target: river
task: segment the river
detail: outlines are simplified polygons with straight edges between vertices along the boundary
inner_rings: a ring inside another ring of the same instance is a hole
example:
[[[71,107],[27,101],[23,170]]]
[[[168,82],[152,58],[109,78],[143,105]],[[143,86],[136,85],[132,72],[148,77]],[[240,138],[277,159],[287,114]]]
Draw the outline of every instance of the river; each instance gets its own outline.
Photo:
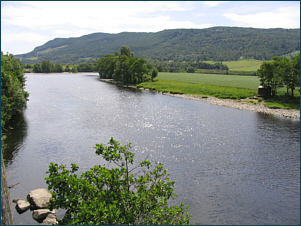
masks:
[[[8,147],[5,154],[8,185],[21,182],[10,190],[11,199],[25,199],[29,191],[38,188],[48,188],[44,180],[50,162],[68,165],[77,163],[82,173],[95,165],[104,163],[100,156],[96,156],[94,146],[98,143],[107,143],[112,136],[123,145],[132,142],[132,151],[136,154],[137,161],[147,158],[153,163],[161,162],[170,174],[170,179],[176,182],[174,192],[178,197],[171,203],[176,204],[183,202],[191,207],[189,211],[192,216],[191,223],[208,225],[271,224],[300,224],[300,121],[243,110],[214,105],[200,101],[168,96],[149,91],[123,87],[99,81],[98,75],[94,73],[64,74],[27,74],[26,89],[30,94],[27,108],[20,114],[7,135]],[[13,209],[14,224],[39,224],[32,219],[30,211],[19,214]]]

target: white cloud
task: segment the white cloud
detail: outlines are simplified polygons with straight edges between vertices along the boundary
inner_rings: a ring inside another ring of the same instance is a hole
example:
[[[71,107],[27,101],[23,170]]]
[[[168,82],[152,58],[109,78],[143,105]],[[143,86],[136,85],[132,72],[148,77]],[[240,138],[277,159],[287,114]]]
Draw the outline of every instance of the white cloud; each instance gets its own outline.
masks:
[[[48,29],[52,26],[65,25],[71,25],[83,28],[89,28],[94,30],[98,30],[103,27],[107,28],[113,26],[118,27],[118,23],[127,24],[139,23],[141,19],[149,21],[153,18],[153,23],[157,22],[157,17],[147,17],[148,14],[160,11],[186,11],[192,9],[186,2],[164,2],[158,1],[144,2],[120,1],[122,2],[112,1],[109,2],[99,1],[88,2],[84,1],[75,1],[70,4],[70,2],[58,1],[54,2],[48,1],[38,1],[36,2],[23,2],[26,6],[21,7],[9,6],[2,8],[2,21],[8,24],[20,26],[32,29]]]
[[[300,28],[300,8],[296,7],[281,7],[283,8],[279,8],[277,11],[271,12],[263,12],[255,14],[240,15],[232,13],[232,14],[229,13],[223,14],[223,16],[235,22],[237,22],[238,26],[252,27],[257,28]]]
[[[56,36],[61,37],[78,37],[89,34],[91,32],[88,30],[82,29],[74,31],[75,30],[71,30],[65,29],[63,30],[55,30],[54,33]]]
[[[15,1],[1,1],[1,47],[3,51],[8,50],[14,52],[20,52],[19,48],[22,46],[22,51],[26,52],[31,51],[33,47],[40,45],[56,37],[77,37],[96,32],[117,33],[126,31],[139,32],[157,32],[165,29],[186,28],[206,28],[214,26],[241,26],[246,27],[269,28],[280,27],[291,28],[300,27],[300,3],[282,1],[276,2],[264,2],[258,1],[256,4],[248,1],[233,2],[229,1],[115,1]],[[271,10],[281,4],[282,7],[277,10]],[[297,7],[283,7],[283,6],[297,5]],[[215,7],[220,5],[223,4],[223,7]],[[245,12],[244,16],[241,12]]]
[[[209,7],[214,7],[226,2],[228,1],[204,1],[204,4]]]
[[[23,32],[21,33],[11,33],[1,34],[1,42],[11,43],[14,42],[18,41],[22,41],[30,43],[37,43],[37,42],[42,44],[54,37],[45,36],[30,32]]]

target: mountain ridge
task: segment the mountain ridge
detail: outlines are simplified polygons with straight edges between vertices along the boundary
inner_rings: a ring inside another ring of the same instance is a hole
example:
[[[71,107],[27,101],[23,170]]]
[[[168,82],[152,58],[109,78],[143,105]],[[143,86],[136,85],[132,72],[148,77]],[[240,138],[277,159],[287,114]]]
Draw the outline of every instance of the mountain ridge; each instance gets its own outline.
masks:
[[[157,32],[123,32],[116,34],[98,32],[77,37],[65,38],[56,38],[47,42],[43,45],[35,47],[33,51],[25,54],[21,54],[14,56],[20,59],[22,63],[39,63],[43,60],[49,60],[53,63],[72,64],[88,61],[93,61],[108,54],[113,54],[118,51],[123,44],[129,46],[136,56],[147,59],[160,60],[187,61],[204,61],[208,60],[219,61],[237,60],[242,58],[251,59],[270,60],[272,56],[280,56],[291,52],[300,50],[300,29],[285,29],[279,28],[267,29],[232,27],[213,27],[204,29],[167,29]]]

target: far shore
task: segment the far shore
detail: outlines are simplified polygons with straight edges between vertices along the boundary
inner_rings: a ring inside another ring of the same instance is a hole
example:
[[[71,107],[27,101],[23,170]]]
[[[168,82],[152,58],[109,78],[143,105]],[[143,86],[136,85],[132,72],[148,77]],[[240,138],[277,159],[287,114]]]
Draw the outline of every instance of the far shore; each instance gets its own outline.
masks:
[[[209,96],[205,98],[201,96],[188,94],[179,94],[163,93],[161,94],[183,98],[203,101],[208,103],[223,106],[230,107],[243,110],[248,110],[266,114],[271,114],[283,117],[288,118],[299,120],[300,120],[300,110],[290,109],[274,109],[267,107],[262,103],[258,103],[254,104],[254,103],[247,102],[247,100],[221,99],[215,97]],[[118,83],[111,79],[99,79],[102,81],[112,83]],[[136,86],[130,85],[124,85],[125,87],[136,88]],[[138,88],[141,89],[145,89],[143,88]]]
[[[260,113],[277,115],[278,116],[300,120],[300,112],[299,110],[291,109],[275,109],[269,108],[265,106],[261,103],[257,103],[257,104],[247,102],[243,100],[221,99],[214,97],[209,96],[206,98],[201,98],[203,97],[197,95],[181,94],[175,94],[163,93],[172,96],[203,101],[213,104],[223,106],[230,107],[243,110],[248,110],[255,111]]]

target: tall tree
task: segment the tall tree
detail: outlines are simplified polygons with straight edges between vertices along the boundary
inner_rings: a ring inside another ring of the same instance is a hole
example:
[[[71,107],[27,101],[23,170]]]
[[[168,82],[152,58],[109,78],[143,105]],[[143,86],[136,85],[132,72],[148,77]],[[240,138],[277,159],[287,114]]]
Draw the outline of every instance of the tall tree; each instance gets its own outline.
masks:
[[[34,64],[33,68],[33,72],[36,73],[41,73],[42,72],[41,65],[42,64],[37,63],[35,64]]]
[[[261,85],[270,86],[271,88],[272,96],[276,96],[277,94],[277,89],[282,86],[282,80],[280,76],[276,73],[277,67],[276,61],[271,61],[273,62],[263,62],[257,72],[257,75],[260,79]]]
[[[133,57],[134,55],[131,51],[129,47],[128,46],[124,46],[124,44],[120,49],[120,55],[126,55],[128,57]]]
[[[112,78],[117,81],[121,81],[125,83],[139,83],[143,82],[146,78],[150,79],[150,75],[146,75],[149,73],[150,69],[147,68],[146,61],[145,59],[134,57],[134,54],[130,50],[129,46],[122,46],[120,49],[120,53],[115,53],[115,55],[107,55],[104,57],[97,60],[97,65],[99,72],[100,78]]]
[[[46,60],[42,61],[41,65],[42,73],[50,73],[51,71],[51,64],[49,60]]]
[[[152,80],[158,76],[158,69],[157,68],[153,68],[151,74],[152,81],[154,81]]]
[[[53,66],[53,71],[51,72],[63,72],[63,68],[61,64],[57,63],[54,65]]]
[[[292,72],[291,76],[292,74],[291,82],[292,80],[291,84],[290,88],[291,88],[292,97],[294,97],[294,90],[296,87],[300,87],[300,52],[297,56],[293,57],[292,62]]]
[[[29,95],[24,89],[25,87],[25,79],[23,69],[19,59],[14,58],[12,54],[4,55],[1,51],[1,128],[19,111],[25,108],[27,99]]]
[[[109,54],[110,55],[106,55],[103,57],[98,59],[97,61],[97,65],[100,77],[100,78],[107,79],[112,79],[113,77],[114,72],[117,59],[117,56]]]

